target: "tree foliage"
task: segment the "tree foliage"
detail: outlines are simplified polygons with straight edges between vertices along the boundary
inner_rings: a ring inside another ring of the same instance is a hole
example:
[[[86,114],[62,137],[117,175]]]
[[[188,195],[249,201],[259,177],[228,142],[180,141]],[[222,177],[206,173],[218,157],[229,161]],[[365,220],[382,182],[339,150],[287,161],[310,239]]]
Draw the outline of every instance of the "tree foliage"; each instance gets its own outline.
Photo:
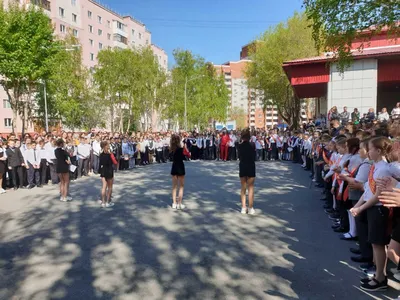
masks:
[[[294,93],[292,88],[282,68],[283,62],[300,58],[316,56],[318,53],[314,46],[310,24],[307,18],[304,14],[295,13],[288,21],[271,28],[262,35],[259,40],[255,41],[251,56],[252,63],[248,67],[246,71],[249,87],[263,91],[264,98],[264,111],[267,106],[272,104],[277,106],[278,113],[281,115],[285,122],[295,128],[297,127],[300,119],[300,102]]]
[[[189,50],[176,49],[173,54],[177,65],[172,69],[170,77],[169,84],[164,86],[162,93],[162,97],[164,101],[163,105],[164,109],[162,111],[164,117],[172,120],[180,125],[184,125],[185,83],[187,83],[187,110],[188,128],[193,128],[194,124],[200,127],[207,127],[213,121],[225,121],[227,117],[227,111],[229,103],[229,97],[227,88],[222,75],[218,75],[213,65],[205,62],[203,58],[193,54]]]
[[[245,110],[243,108],[239,107],[232,107],[230,113],[230,119],[236,121],[236,125],[237,129],[242,129],[246,127],[247,123],[247,114]]]
[[[339,66],[342,71],[349,65],[351,57],[351,44],[355,39],[363,41],[360,47],[362,49],[365,43],[369,41],[371,37],[381,32],[384,28],[388,30],[388,34],[393,37],[400,35],[400,29],[399,25],[400,17],[400,1],[396,0],[364,0],[360,1],[348,0],[304,0],[304,4],[306,8],[306,13],[308,17],[312,22],[313,37],[318,49],[328,52],[334,52],[339,61]]]
[[[165,81],[165,74],[161,69],[151,49],[147,47],[135,49],[106,49],[99,52],[98,57],[98,65],[95,70],[94,77],[95,82],[102,98],[106,100],[106,107],[110,109],[112,129],[114,131],[114,123],[118,124],[119,131],[123,131],[131,127],[133,122],[141,123],[142,119],[145,126],[145,130],[149,129],[149,124],[151,124],[151,117],[153,112],[160,104],[156,97],[156,91],[162,86]]]
[[[48,76],[51,66],[51,58],[59,52],[58,44],[54,41],[53,28],[50,20],[44,12],[33,6],[20,6],[18,2],[9,1],[9,7],[5,7],[0,0],[0,74],[1,78],[0,82],[7,94],[13,111],[13,132],[15,129],[17,114],[21,116],[23,123],[22,131],[24,132],[29,120],[33,117],[34,105],[32,100],[38,86],[38,81],[42,78]]]

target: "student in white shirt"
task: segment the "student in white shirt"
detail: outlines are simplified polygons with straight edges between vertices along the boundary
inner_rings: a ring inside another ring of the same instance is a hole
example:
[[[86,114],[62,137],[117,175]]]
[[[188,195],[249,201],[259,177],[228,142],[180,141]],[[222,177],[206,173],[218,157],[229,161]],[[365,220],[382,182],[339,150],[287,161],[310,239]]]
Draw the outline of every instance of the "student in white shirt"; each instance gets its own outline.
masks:
[[[232,161],[237,159],[236,150],[236,146],[237,138],[234,132],[232,131],[231,130],[230,136],[228,154],[228,160],[232,160]]]
[[[98,174],[99,166],[99,158],[101,151],[100,140],[100,136],[97,134],[96,133],[95,139],[92,144],[93,154],[93,172],[94,174]]]
[[[30,143],[32,144],[26,144],[27,148],[25,151],[25,156],[24,154],[25,161],[25,165],[27,166],[28,188],[29,189],[31,189],[36,186],[41,188],[40,177],[40,158],[39,153],[36,148],[36,142],[34,141]]]
[[[55,140],[54,138],[50,138],[48,142],[45,146],[46,152],[46,158],[50,171],[50,175],[52,184],[58,184],[59,182],[59,178],[56,171],[56,159],[55,152],[54,152],[56,148],[55,145]]]
[[[389,242],[390,238],[388,231],[389,213],[389,209],[381,204],[378,198],[381,192],[380,188],[376,185],[378,179],[390,176],[388,165],[386,158],[392,147],[389,139],[385,137],[375,137],[370,140],[369,145],[369,158],[375,162],[371,169],[369,175],[368,182],[365,183],[364,188],[365,192],[356,205],[351,210],[352,214],[356,217],[365,212],[367,213],[368,227],[368,239],[371,243],[373,248],[374,261],[376,266],[375,278],[366,278],[360,288],[367,291],[375,291],[387,289],[386,264],[386,246]]]
[[[80,143],[77,148],[78,166],[78,177],[79,179],[82,175],[86,177],[89,173],[89,165],[90,157],[91,147],[89,143],[89,139],[85,138],[82,138]]]

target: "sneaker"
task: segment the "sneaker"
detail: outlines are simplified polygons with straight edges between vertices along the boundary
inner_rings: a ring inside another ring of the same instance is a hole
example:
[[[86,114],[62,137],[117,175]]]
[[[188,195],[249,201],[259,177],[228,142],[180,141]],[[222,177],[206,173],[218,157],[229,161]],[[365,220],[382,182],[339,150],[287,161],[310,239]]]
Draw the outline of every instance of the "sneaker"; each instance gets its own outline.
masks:
[[[370,276],[370,278],[375,276],[376,271],[376,267],[375,266],[369,269],[364,271],[364,275],[365,273],[369,278]]]
[[[63,202],[67,202],[66,198],[62,197],[60,197],[60,201]]]
[[[254,208],[250,208],[248,212],[248,214],[253,215],[255,214],[255,212]]]
[[[180,210],[185,209],[186,206],[184,204],[180,203],[178,206],[180,207],[177,209],[182,209]]]
[[[375,278],[372,278],[370,282],[361,285],[360,287],[362,290],[369,291],[379,291],[386,290],[388,287],[388,282],[386,277],[382,282],[378,282]]]
[[[73,200],[71,196],[67,196],[66,198],[66,202],[67,201],[69,202]]]
[[[5,190],[1,188],[0,190],[0,194],[3,194],[7,192]]]
[[[115,206],[114,205],[114,203],[112,202],[108,203],[106,205],[107,208]]]
[[[175,203],[172,204],[172,209],[177,209],[178,205]]]
[[[106,203],[101,203],[101,207],[104,208],[106,207]]]
[[[365,284],[369,282],[370,280],[371,282],[371,278],[369,275],[368,277],[361,279],[360,282],[361,284]],[[373,279],[375,276],[372,276]]]
[[[247,208],[242,208],[241,211],[242,214],[247,214]]]

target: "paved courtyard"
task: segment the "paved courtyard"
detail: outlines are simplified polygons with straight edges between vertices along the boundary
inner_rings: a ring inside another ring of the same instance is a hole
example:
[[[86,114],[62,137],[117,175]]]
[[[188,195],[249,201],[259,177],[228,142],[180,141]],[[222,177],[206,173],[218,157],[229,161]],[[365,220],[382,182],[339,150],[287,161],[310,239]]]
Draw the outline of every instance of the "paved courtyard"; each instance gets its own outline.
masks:
[[[101,180],[97,177],[91,177],[72,183],[71,191],[74,201],[70,203],[60,203],[56,187],[49,186],[43,189],[21,190],[0,195],[0,299],[161,299],[367,299],[392,299],[397,297],[397,290],[392,289],[383,294],[368,294],[358,289],[361,273],[355,264],[350,262],[348,249],[355,243],[340,241],[330,228],[331,223],[321,210],[320,191],[311,187],[308,174],[292,163],[260,162],[257,166],[255,205],[257,216],[240,215],[238,167],[236,162],[188,162],[186,166],[187,172],[184,201],[188,209],[174,212],[170,207],[170,164],[155,165],[117,174],[114,192],[115,208],[102,210],[97,202]],[[390,285],[399,288],[392,280]]]

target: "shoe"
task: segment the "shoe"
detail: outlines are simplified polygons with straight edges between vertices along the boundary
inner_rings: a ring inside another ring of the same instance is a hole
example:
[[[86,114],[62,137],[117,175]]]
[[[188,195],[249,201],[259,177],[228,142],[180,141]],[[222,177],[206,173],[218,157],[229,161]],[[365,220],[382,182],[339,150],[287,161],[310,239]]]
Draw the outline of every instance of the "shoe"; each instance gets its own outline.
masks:
[[[18,190],[18,187],[14,187],[14,189],[13,187],[14,191]]]
[[[370,280],[371,282],[371,277],[368,276],[368,277],[361,279],[360,282],[361,284],[365,284],[369,282]],[[373,279],[375,276],[372,276]]]
[[[66,198],[60,197],[60,201],[63,202],[67,202]]]
[[[334,229],[340,228],[340,224],[336,224],[336,223],[332,225],[331,228]]]
[[[7,192],[5,190],[1,188],[0,190],[0,194],[3,194]]]
[[[340,227],[335,229],[334,228],[334,232],[341,233],[345,233],[349,231],[345,229],[346,228]]]
[[[326,214],[330,214],[334,213],[334,210],[332,208],[328,208],[324,210]]]
[[[34,185],[30,185],[29,184],[28,189],[30,189],[34,188]]]
[[[40,185],[37,185],[37,188],[42,188],[44,186]]]
[[[359,287],[363,290],[368,291],[379,291],[386,290],[388,287],[388,282],[386,277],[382,282],[378,282],[375,278],[372,278],[370,282],[363,284]]]
[[[336,213],[331,213],[333,214],[329,215],[329,219],[335,221],[339,220],[340,216],[340,215]]]
[[[106,203],[101,203],[101,207],[104,208],[106,207]]]
[[[357,255],[360,255],[361,253],[360,249],[356,248],[350,248],[350,252]]]
[[[180,203],[179,206],[178,210],[179,208],[181,210],[186,208],[186,206],[184,204]]]
[[[363,269],[368,269],[372,266],[373,266],[372,262],[372,258],[368,258],[362,257],[361,255],[359,256],[355,256],[351,257],[351,259],[353,262],[362,263],[367,263],[369,264],[364,264],[360,266],[360,269],[365,270]]]
[[[247,214],[247,208],[242,208],[241,211],[242,214]]]
[[[349,233],[348,232],[346,233],[341,236],[340,237],[341,240],[351,241],[359,239],[356,237],[354,237]]]
[[[110,202],[106,204],[106,208],[109,208],[114,206],[114,203],[112,202]]]
[[[393,268],[389,270],[393,273],[393,277],[397,280],[400,281],[400,270],[399,272],[398,268]]]
[[[177,209],[177,204],[175,203],[172,204],[172,209]]]
[[[66,198],[66,202],[67,201],[69,202],[73,200],[71,196],[67,196]]]
[[[372,277],[375,276],[376,270],[376,266],[373,266],[368,269],[363,271],[365,275],[366,274],[368,277]]]
[[[24,186],[20,186],[20,189],[26,189],[26,187]]]
[[[327,204],[323,205],[323,208],[327,210],[330,209],[331,209],[329,205]]]
[[[248,214],[253,215],[255,215],[255,211],[254,208],[250,208],[248,212]]]

